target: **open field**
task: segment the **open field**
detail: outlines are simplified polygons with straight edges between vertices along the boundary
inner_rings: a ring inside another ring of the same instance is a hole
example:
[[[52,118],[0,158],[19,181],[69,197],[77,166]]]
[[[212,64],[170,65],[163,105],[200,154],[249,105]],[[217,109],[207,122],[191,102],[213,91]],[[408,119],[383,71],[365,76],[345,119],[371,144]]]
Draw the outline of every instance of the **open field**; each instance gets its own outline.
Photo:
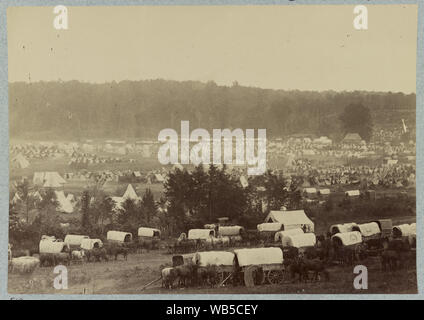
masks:
[[[37,268],[31,276],[23,276],[15,274],[9,274],[8,285],[8,293],[13,294],[23,293],[28,294],[34,293],[43,294],[80,294],[84,291],[89,294],[196,294],[200,293],[209,294],[272,294],[296,293],[301,294],[330,294],[391,293],[410,294],[417,293],[416,276],[416,268],[413,262],[405,269],[387,272],[381,271],[379,258],[369,257],[360,263],[368,267],[369,285],[368,290],[354,290],[353,283],[354,276],[352,267],[333,266],[328,269],[330,273],[330,281],[325,281],[302,283],[288,281],[282,285],[263,285],[250,288],[230,285],[215,288],[199,287],[168,289],[161,288],[161,280],[142,291],[144,285],[160,277],[160,269],[166,264],[170,265],[172,256],[162,251],[152,251],[148,253],[128,255],[128,262],[119,257],[117,261],[89,263],[81,265],[71,265],[68,269],[68,289],[59,291],[53,288],[54,273],[52,267]]]

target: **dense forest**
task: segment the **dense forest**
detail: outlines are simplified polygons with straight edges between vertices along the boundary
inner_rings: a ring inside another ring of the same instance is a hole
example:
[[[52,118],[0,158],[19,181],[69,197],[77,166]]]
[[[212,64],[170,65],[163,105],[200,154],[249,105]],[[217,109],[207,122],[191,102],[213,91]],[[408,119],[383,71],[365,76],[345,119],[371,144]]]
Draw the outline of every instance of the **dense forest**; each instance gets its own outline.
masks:
[[[415,126],[415,117],[416,95],[390,92],[367,92],[363,91],[345,92],[326,91],[322,92],[274,90],[240,86],[237,82],[230,86],[219,86],[212,82],[204,83],[193,81],[144,80],[146,81],[127,81],[96,84],[73,81],[63,82],[9,83],[10,138],[70,139],[91,138],[157,138],[159,131],[165,128],[175,128],[179,133],[181,120],[189,120],[191,129],[201,127],[210,130],[214,128],[267,128],[267,137],[277,137],[298,133],[309,133],[329,136],[338,140],[344,133],[341,125],[340,116],[346,106],[350,104],[361,104],[369,109],[374,126],[385,127],[400,126],[400,119],[404,118],[411,128]]]

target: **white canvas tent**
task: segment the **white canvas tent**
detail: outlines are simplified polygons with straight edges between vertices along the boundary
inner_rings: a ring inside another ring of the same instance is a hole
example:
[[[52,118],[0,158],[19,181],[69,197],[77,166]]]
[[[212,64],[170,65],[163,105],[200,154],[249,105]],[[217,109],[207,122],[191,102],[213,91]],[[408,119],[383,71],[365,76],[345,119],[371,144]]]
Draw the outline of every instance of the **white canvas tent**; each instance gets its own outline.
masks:
[[[12,159],[12,165],[17,168],[24,169],[28,167],[29,167],[30,164],[28,160],[20,153]]]
[[[294,210],[290,211],[271,211],[265,219],[265,222],[269,222],[280,223],[283,225],[283,230],[286,230],[298,228],[302,228],[302,230],[305,228],[307,232],[314,232],[314,223],[308,218],[303,210]]]
[[[57,208],[59,212],[70,213],[74,212],[74,208],[72,204],[68,198],[65,195],[63,191],[55,191],[56,199],[58,203],[58,208]]]
[[[128,184],[127,188],[123,196],[121,197],[125,200],[130,199],[136,201],[140,200],[140,198],[136,193],[134,189],[131,184]]]
[[[57,173],[59,172],[35,172],[34,175],[33,179],[33,183],[34,185],[46,187],[51,188],[58,188],[63,187],[63,185],[67,182]]]

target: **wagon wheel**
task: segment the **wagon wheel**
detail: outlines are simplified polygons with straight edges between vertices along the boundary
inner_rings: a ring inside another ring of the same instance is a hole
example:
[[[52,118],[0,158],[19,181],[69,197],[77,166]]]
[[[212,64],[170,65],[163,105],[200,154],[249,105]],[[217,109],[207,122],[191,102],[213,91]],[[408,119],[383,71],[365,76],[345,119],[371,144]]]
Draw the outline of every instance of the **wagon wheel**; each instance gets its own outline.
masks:
[[[285,279],[284,271],[282,270],[269,270],[266,275],[267,281],[271,284],[282,284]]]

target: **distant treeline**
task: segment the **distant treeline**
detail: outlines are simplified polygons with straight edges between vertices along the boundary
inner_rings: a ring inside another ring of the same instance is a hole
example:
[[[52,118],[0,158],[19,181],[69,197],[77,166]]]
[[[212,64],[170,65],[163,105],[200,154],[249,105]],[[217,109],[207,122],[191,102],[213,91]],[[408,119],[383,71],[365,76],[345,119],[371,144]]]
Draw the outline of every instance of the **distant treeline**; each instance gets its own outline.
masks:
[[[384,127],[401,126],[400,117],[409,122],[410,127],[415,126],[415,117],[416,95],[390,92],[367,92],[363,91],[345,92],[323,91],[325,92],[274,90],[240,86],[235,82],[233,86],[219,86],[212,82],[204,83],[192,81],[145,80],[147,81],[128,81],[94,84],[75,81],[61,82],[9,83],[10,138],[68,139],[91,138],[157,138],[159,131],[165,128],[173,128],[180,132],[180,120],[190,120],[190,130],[199,127],[210,130],[214,128],[266,128],[268,137],[276,137],[299,133],[309,133],[329,136],[336,140],[344,134],[339,117],[348,104],[359,103],[370,109],[374,126]]]

